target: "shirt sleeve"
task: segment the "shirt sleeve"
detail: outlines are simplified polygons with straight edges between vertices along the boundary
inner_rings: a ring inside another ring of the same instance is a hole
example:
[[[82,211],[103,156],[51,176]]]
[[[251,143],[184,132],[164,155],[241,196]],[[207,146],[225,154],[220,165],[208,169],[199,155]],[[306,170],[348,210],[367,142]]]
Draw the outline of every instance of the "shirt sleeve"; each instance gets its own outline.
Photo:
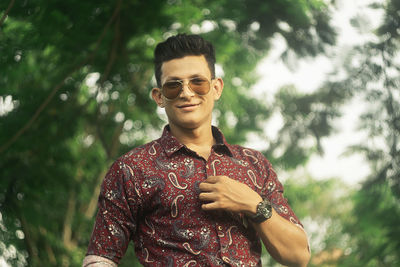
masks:
[[[284,187],[278,179],[276,173],[273,168],[270,162],[266,158],[262,156],[265,169],[266,173],[266,177],[263,187],[261,191],[261,198],[268,198],[270,201],[272,206],[275,210],[280,216],[297,225],[303,228],[303,226],[289,205],[287,200],[284,196]]]
[[[106,258],[98,256],[93,255],[89,255],[85,257],[83,261],[82,267],[117,267],[117,264],[110,260]]]
[[[131,167],[120,161],[116,161],[111,167],[102,183],[98,203],[98,210],[91,238],[89,243],[88,250],[86,255],[95,255],[109,259],[118,264],[125,252],[132,237],[136,230],[136,226],[137,212],[141,205],[140,200],[140,193],[135,185],[135,180],[134,173]]]

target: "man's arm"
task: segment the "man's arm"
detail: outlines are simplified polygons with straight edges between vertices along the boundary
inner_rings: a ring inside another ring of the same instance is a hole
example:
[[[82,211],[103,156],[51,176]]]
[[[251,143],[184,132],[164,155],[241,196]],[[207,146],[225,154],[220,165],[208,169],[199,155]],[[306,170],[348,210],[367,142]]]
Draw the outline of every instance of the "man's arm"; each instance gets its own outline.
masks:
[[[93,255],[89,255],[85,257],[83,261],[82,267],[117,267],[117,264],[110,260],[106,258],[98,256]]]
[[[282,217],[273,209],[272,217],[261,223],[251,223],[258,233],[271,256],[279,263],[289,266],[307,266],[310,256],[306,232],[299,226],[289,221]],[[262,201],[262,197],[256,192],[246,185],[230,178],[225,176],[211,176],[204,182],[200,184],[200,188],[201,192],[199,196],[200,200],[206,202],[202,206],[203,210],[223,210],[250,215],[256,214],[256,208],[258,203]]]
[[[306,233],[301,227],[283,218],[272,208],[272,217],[269,219],[261,223],[251,223],[260,236],[267,250],[276,261],[284,265],[291,266],[300,266],[298,267],[306,266],[310,258],[310,252]]]
[[[132,169],[122,161],[117,160],[111,167],[102,183],[98,203],[98,209],[92,234],[90,239],[86,256],[82,266],[93,267],[104,267],[117,266],[124,254],[131,239],[131,235],[135,232],[137,212],[141,204],[139,195],[136,193],[134,181],[134,173]]]

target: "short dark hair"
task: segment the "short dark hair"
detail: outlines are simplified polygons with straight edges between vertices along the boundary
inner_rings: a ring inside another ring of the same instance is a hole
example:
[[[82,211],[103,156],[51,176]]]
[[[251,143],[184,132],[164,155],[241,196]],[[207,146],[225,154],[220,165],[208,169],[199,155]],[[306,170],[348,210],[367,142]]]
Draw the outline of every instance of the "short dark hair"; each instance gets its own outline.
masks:
[[[212,77],[210,78],[215,78],[215,51],[213,45],[198,35],[177,34],[177,35],[170,37],[165,41],[158,44],[155,49],[154,54],[154,59],[155,75],[158,87],[162,86],[161,85],[161,75],[162,73],[161,68],[163,63],[170,60],[180,58],[191,55],[203,55],[207,61]]]

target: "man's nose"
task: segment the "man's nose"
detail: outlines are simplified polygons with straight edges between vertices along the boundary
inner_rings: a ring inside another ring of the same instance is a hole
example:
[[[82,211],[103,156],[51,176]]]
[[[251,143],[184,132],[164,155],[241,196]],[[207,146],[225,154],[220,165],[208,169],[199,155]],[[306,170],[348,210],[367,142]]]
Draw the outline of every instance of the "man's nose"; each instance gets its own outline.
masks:
[[[182,89],[180,93],[180,96],[193,96],[194,94],[193,90],[190,87],[189,82],[183,82],[182,87]]]

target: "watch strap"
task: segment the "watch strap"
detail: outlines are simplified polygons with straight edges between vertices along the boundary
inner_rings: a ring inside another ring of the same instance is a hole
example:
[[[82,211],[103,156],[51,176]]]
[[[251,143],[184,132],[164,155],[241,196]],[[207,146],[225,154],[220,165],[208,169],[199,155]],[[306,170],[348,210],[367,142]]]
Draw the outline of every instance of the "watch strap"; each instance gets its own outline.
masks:
[[[260,223],[265,221],[269,219],[272,215],[272,207],[270,201],[266,198],[267,199],[263,199],[259,204],[258,202],[256,214],[252,216],[249,216],[249,219],[255,223]]]

